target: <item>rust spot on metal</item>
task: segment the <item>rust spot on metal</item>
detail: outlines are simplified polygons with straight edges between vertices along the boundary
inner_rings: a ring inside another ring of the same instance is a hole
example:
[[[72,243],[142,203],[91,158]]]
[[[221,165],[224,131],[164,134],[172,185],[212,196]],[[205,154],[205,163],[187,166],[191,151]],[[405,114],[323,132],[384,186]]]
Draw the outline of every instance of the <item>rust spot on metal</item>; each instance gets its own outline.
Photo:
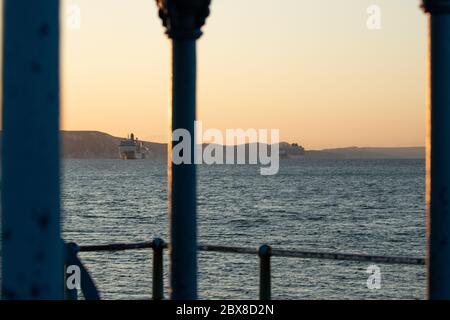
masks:
[[[39,27],[38,32],[39,37],[43,38],[47,36],[49,33],[49,29],[50,29],[47,23],[44,23]]]
[[[34,216],[37,222],[42,229],[46,229],[48,226],[50,222],[50,214],[48,211],[44,210],[42,211],[36,211],[34,214]]]
[[[39,222],[42,228],[46,228],[47,227],[49,223],[49,219],[48,215],[44,215],[40,217]]]
[[[6,242],[10,240],[12,235],[11,231],[9,230],[5,230],[3,233],[2,238],[3,242]]]
[[[39,62],[33,61],[31,64],[31,71],[32,73],[36,73],[37,74],[42,72],[42,66]]]

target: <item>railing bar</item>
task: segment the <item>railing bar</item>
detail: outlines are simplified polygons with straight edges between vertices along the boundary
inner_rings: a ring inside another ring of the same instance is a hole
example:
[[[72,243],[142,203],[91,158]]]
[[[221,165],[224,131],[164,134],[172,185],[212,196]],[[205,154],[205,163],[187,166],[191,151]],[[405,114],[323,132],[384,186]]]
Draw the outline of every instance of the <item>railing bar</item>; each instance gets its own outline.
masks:
[[[224,246],[214,245],[199,245],[198,248],[199,251],[203,251],[224,252],[229,253],[250,254],[257,254],[259,249],[255,248],[235,247]]]
[[[121,251],[126,250],[143,249],[152,248],[152,242],[144,242],[140,243],[120,244],[93,245],[79,246],[79,251],[82,252],[103,251]]]
[[[304,251],[292,250],[272,249],[272,256],[284,257],[307,258],[316,259],[339,260],[366,261],[390,264],[402,264],[421,265],[425,265],[425,259],[421,258],[392,256],[375,256],[359,254],[333,253]],[[234,247],[218,246],[200,245],[198,249],[201,251],[227,252],[231,253],[254,254],[258,252],[257,249],[249,248]]]
[[[339,260],[348,261],[359,261],[374,262],[388,264],[425,265],[425,259],[416,257],[388,256],[379,256],[359,254],[337,253],[291,250],[277,249],[272,249],[272,256],[283,257],[314,259]],[[153,246],[152,242],[142,242],[136,243],[123,244],[125,243],[98,245],[92,245],[80,246],[80,252],[107,251],[118,251],[142,249],[152,248]],[[231,253],[242,254],[258,254],[258,248],[244,247],[238,247],[215,245],[200,245],[198,247],[199,251]],[[164,249],[168,249],[168,244],[164,242]]]
[[[272,249],[272,256],[286,257],[305,258],[319,259],[336,260],[366,261],[382,263],[391,264],[400,264],[421,265],[425,265],[425,259],[421,258],[412,257],[390,256],[377,256],[358,254],[335,253],[319,252],[303,251],[299,251],[276,249]]]

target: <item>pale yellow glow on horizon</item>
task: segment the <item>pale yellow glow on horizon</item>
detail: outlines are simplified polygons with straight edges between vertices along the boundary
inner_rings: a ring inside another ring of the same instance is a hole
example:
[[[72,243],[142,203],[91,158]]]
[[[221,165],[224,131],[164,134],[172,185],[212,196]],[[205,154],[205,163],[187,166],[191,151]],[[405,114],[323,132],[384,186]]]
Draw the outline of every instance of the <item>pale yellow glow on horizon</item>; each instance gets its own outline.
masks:
[[[419,146],[425,144],[425,106],[426,18],[418,7],[419,1],[401,0],[395,1],[383,0],[377,1],[382,10],[382,30],[372,32],[366,28],[366,8],[373,2],[364,0],[285,1],[267,0],[212,0],[211,14],[204,29],[204,35],[198,44],[198,119],[203,121],[204,128],[279,128],[282,141],[298,142],[309,148],[356,146]],[[98,130],[122,137],[133,131],[140,139],[167,143],[167,134],[170,69],[170,42],[165,35],[153,0],[64,0],[81,7],[81,29],[71,30],[63,25],[62,56],[63,60],[62,95],[63,111],[62,128],[66,130]]]

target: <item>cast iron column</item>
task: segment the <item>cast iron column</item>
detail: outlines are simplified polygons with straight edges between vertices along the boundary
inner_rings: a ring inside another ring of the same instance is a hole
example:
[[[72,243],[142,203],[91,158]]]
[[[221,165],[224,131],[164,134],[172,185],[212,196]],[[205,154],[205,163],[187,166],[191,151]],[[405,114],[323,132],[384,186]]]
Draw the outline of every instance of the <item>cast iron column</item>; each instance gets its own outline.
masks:
[[[427,106],[428,117],[427,150],[427,218],[428,252],[428,298],[433,299],[450,299],[450,293],[450,0],[424,0],[422,6],[429,15],[429,23],[428,81]]]
[[[157,0],[160,16],[167,31],[167,34],[172,41],[172,91],[171,134],[178,129],[185,129],[191,134],[190,144],[191,163],[174,164],[172,160],[172,148],[181,141],[172,141],[173,138],[169,139],[168,152],[168,177],[170,229],[170,273],[171,299],[197,299],[197,257],[196,192],[196,168],[193,160],[194,154],[194,123],[196,116],[196,41],[201,35],[201,29],[209,12],[210,0]]]
[[[59,140],[59,0],[36,1],[22,0],[5,0],[3,19],[3,116],[1,197],[2,217],[2,299],[62,299],[64,295],[63,276],[63,248],[60,235]]]

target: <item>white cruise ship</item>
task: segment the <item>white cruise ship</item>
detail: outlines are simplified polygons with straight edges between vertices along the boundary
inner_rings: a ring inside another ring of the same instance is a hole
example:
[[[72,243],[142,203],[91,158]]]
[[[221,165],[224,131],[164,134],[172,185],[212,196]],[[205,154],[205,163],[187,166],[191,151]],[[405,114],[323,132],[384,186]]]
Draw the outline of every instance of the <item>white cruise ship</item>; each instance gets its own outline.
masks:
[[[139,141],[138,138],[135,138],[133,133],[126,139],[120,141],[119,148],[120,158],[126,160],[145,159],[149,153],[149,151],[142,141]]]

